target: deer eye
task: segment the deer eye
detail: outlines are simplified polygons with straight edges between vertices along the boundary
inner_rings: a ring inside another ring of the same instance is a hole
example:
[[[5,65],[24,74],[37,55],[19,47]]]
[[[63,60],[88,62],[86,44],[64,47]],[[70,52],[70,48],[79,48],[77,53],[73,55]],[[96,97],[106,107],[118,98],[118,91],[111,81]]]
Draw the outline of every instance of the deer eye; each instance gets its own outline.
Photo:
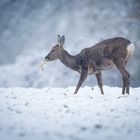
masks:
[[[52,52],[56,51],[54,50],[50,51]]]

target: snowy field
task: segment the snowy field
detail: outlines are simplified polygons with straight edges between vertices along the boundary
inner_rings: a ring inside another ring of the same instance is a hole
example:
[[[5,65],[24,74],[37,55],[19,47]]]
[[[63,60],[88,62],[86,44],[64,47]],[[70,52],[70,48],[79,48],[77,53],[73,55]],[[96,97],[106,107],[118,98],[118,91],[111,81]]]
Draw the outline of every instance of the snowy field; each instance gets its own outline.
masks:
[[[77,95],[73,95],[74,87],[65,88],[45,88],[41,89],[27,88],[0,88],[0,140],[65,140],[116,140],[120,139],[127,140],[131,140],[133,139],[138,140],[140,137],[140,88],[130,88],[131,94],[123,96],[121,94],[121,88],[104,86],[105,95],[103,96],[101,95],[97,86],[93,87],[95,88],[87,87],[81,88]]]

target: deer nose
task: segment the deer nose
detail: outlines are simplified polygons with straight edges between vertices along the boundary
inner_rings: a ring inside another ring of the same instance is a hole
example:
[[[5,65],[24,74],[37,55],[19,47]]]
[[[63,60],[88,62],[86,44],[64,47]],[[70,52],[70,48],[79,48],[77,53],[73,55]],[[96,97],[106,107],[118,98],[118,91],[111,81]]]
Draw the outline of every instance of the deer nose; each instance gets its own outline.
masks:
[[[45,60],[49,60],[49,56],[47,56],[46,55]]]

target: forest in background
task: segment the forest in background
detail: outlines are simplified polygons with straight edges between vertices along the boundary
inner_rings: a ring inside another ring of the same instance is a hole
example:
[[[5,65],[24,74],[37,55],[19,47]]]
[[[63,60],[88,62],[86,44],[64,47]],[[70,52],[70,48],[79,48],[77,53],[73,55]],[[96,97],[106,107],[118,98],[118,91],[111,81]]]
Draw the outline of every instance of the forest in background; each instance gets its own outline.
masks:
[[[79,74],[67,68],[58,61],[53,62],[46,65],[44,73],[41,73],[39,67],[45,56],[56,42],[57,34],[65,35],[66,39],[65,48],[69,53],[74,55],[80,52],[84,48],[89,47],[105,39],[120,36],[127,38],[134,43],[136,47],[135,49],[134,56],[130,60],[127,67],[132,76],[132,82],[131,86],[135,87],[140,85],[140,21],[140,0],[108,0],[104,1],[100,0],[51,0],[1,0],[0,3],[0,70],[0,87],[10,87],[14,86],[33,87],[39,87],[39,88],[48,86],[57,87],[62,87],[75,86],[79,78]],[[117,70],[103,72],[103,78],[104,84],[112,86],[121,86],[121,76]],[[90,76],[84,85],[94,86],[96,83],[94,76]]]

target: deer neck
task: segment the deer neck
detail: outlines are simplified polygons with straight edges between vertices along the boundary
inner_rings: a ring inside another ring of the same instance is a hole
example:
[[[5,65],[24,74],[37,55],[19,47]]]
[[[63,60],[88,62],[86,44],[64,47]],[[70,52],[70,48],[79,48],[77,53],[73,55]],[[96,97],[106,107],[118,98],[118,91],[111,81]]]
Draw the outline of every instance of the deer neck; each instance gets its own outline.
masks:
[[[59,58],[62,63],[68,67],[76,71],[79,71],[79,65],[78,67],[77,60],[76,61],[77,57],[75,56],[70,55],[67,51],[63,49],[61,52],[61,54],[60,58]]]

